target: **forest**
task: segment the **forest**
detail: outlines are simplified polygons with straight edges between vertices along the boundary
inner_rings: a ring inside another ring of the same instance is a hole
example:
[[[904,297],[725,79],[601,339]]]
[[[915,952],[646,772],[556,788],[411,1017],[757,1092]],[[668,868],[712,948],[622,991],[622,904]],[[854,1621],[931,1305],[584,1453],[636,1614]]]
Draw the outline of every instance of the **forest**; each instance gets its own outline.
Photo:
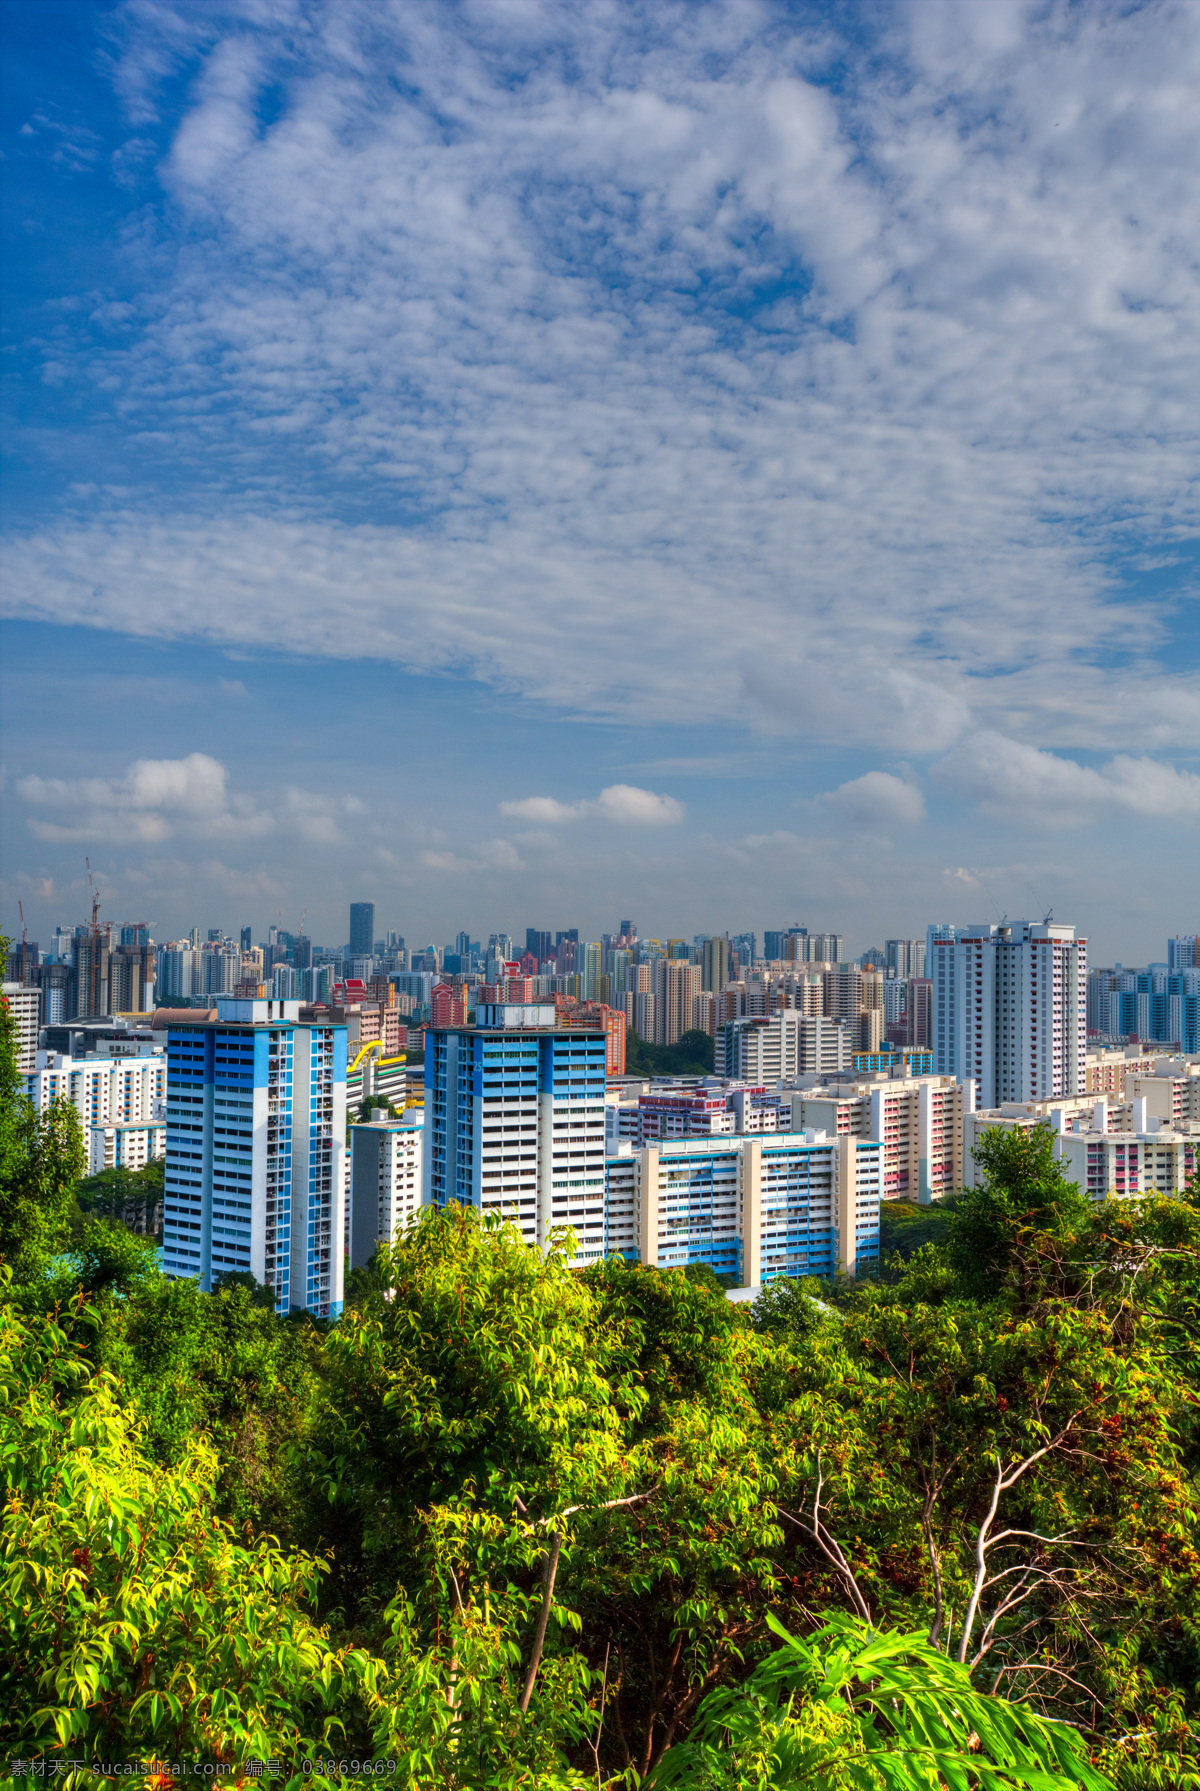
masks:
[[[1047,1132],[996,1134],[983,1146],[981,1186],[961,1193],[921,1240],[889,1252],[871,1280],[772,1283],[755,1303],[731,1303],[711,1277],[610,1262],[574,1274],[562,1243],[542,1255],[467,1209],[430,1212],[348,1281],[347,1309],[335,1323],[277,1316],[256,1286],[229,1284],[211,1294],[163,1277],[136,1200],[107,1201],[84,1183],[80,1126],[65,1105],[38,1116],[24,1098],[6,1014],[0,1061],[0,1771],[92,1787],[116,1777],[161,1789],[192,1771],[295,1785],[382,1776],[406,1788],[824,1788],[931,1791],[1200,1791],[1200,1399],[1200,1195],[1091,1205],[1060,1174]]]

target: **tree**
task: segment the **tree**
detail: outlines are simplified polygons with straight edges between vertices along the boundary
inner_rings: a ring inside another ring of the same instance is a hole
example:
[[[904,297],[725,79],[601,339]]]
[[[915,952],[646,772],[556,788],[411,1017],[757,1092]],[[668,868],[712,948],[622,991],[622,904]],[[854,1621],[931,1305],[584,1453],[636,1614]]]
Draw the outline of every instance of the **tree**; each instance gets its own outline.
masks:
[[[76,1200],[81,1212],[92,1214],[118,1222],[132,1231],[161,1242],[165,1177],[165,1159],[154,1159],[138,1170],[121,1167],[106,1169],[79,1182],[75,1190]]]
[[[659,1045],[643,1040],[631,1029],[627,1035],[627,1069],[631,1074],[658,1075],[704,1075],[712,1073],[714,1061],[714,1040],[706,1033],[697,1029],[687,1030],[674,1045]]]
[[[1039,1240],[1058,1245],[1087,1228],[1091,1210],[1087,1195],[1068,1179],[1054,1156],[1054,1135],[1047,1125],[1028,1127],[998,1127],[987,1129],[971,1154],[983,1172],[982,1182],[960,1194],[952,1214],[947,1241],[947,1255],[963,1289],[986,1300],[1009,1275],[1020,1279],[1025,1273],[1030,1251],[1036,1252]]]
[[[321,1568],[304,1554],[285,1554],[270,1537],[241,1544],[208,1502],[217,1466],[212,1451],[200,1444],[173,1470],[148,1462],[112,1378],[91,1368],[78,1347],[90,1316],[80,1303],[63,1321],[39,1316],[24,1321],[9,1302],[0,1307],[0,1464],[5,1488],[0,1553],[0,1740],[9,1758],[167,1760],[194,1757],[240,1765],[243,1760],[321,1756],[340,1739],[340,1716],[358,1688],[371,1695],[383,1669],[361,1650],[334,1647],[307,1613]]]
[[[74,1209],[73,1191],[86,1163],[82,1128],[74,1107],[64,1099],[56,1100],[40,1114],[24,1092],[22,1075],[18,1068],[16,1024],[5,1002],[0,998],[0,1258],[20,1264],[24,1273],[31,1274],[68,1243]],[[0,950],[7,952],[10,941],[0,937]]]
[[[964,1670],[946,1659],[920,1634],[881,1633],[839,1612],[807,1639],[789,1633],[773,1616],[766,1621],[782,1645],[757,1666],[744,1685],[708,1694],[691,1738],[669,1750],[648,1782],[654,1791],[680,1785],[694,1791],[890,1791],[936,1791],[947,1785],[962,1791],[1015,1791],[1035,1784],[1042,1791],[1112,1791],[1111,1782],[1092,1767],[1076,1732],[976,1690]]]

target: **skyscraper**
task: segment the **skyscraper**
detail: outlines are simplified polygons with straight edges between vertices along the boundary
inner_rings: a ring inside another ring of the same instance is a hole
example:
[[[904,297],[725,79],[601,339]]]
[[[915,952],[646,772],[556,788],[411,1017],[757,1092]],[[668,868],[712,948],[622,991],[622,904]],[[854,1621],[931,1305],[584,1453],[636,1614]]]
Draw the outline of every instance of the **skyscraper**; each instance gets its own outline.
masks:
[[[704,991],[719,992],[729,979],[730,967],[730,950],[728,938],[722,937],[711,937],[704,942],[702,949],[702,968],[701,986]]]
[[[350,922],[349,957],[371,956],[374,950],[375,904],[371,902],[358,902],[350,904]]]
[[[1087,963],[1086,941],[1076,938],[1073,926],[1022,923],[928,928],[926,960],[932,987],[934,1073],[975,1080],[979,1107],[1081,1093],[1085,1090]]]
[[[654,1042],[666,1045],[676,1044],[684,1033],[693,1027],[693,998],[701,992],[701,968],[683,959],[663,958],[654,963],[655,1025]]]
[[[552,1230],[569,1225],[577,1236],[577,1263],[595,1260],[604,1253],[604,1170],[605,1034],[598,1029],[555,1030],[553,1006],[483,1005],[477,1011],[476,1026],[429,1032],[425,1061],[425,1199],[439,1207],[455,1202],[500,1215],[517,1225],[527,1243],[547,1247]]]
[[[925,942],[921,940],[887,939],[884,948],[885,967],[888,973],[900,979],[925,976]]]
[[[250,952],[253,948],[252,929],[249,925],[241,928],[240,939],[240,947],[243,952]]]
[[[221,997],[217,1001],[217,1019],[173,1026],[168,1033],[167,1130],[163,1257],[167,1275],[196,1278],[207,1292],[222,1271],[248,1271],[272,1291],[278,1312],[299,1308],[327,1318],[341,1311],[343,1271],[342,1159],[345,1146],[346,1028],[339,1024],[300,1024],[298,1003]]]

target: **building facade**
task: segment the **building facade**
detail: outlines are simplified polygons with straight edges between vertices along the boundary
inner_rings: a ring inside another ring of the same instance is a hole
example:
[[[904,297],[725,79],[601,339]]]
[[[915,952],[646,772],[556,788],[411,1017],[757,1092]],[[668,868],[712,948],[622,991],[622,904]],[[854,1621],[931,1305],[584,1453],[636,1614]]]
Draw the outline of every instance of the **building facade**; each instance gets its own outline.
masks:
[[[935,1073],[975,1081],[980,1106],[994,1107],[1001,1102],[1067,1096],[1082,1092],[1085,1087],[1087,966],[1086,940],[1077,939],[1072,926],[1025,923],[929,928],[927,962],[933,987],[933,1045]]]
[[[375,928],[375,904],[371,902],[358,902],[350,904],[349,919],[349,954],[350,959],[372,957],[374,950]]]
[[[0,991],[0,999],[13,1020],[16,1033],[15,1043],[18,1071],[27,1075],[36,1070],[41,1009],[41,988],[14,982],[5,982]]]
[[[217,998],[216,1019],[170,1025],[167,1056],[167,1132],[163,1259],[167,1275],[196,1277],[207,1292],[223,1271],[248,1271],[273,1292],[277,1312],[301,1309],[326,1318],[340,1314],[343,1295],[343,1169],[346,1087],[346,1033],[341,1025],[300,1022],[298,1002]]]
[[[416,1108],[400,1119],[380,1117],[350,1127],[349,1171],[349,1252],[351,1268],[363,1267],[371,1258],[380,1242],[389,1242],[415,1219],[421,1205],[423,1190],[423,1112]]]
[[[717,1137],[650,1144],[638,1152],[623,1144],[607,1159],[607,1250],[650,1266],[678,1268],[701,1262],[747,1286],[780,1278],[857,1272],[858,1264],[878,1258],[882,1145],[812,1132],[765,1137]]]
[[[456,1201],[515,1223],[527,1243],[545,1249],[555,1232],[570,1226],[577,1240],[573,1261],[583,1265],[604,1255],[605,1123],[606,1036],[598,1029],[556,1027],[553,1005],[495,1003],[477,1007],[475,1027],[430,1031],[425,1050],[425,1200],[440,1207]]]

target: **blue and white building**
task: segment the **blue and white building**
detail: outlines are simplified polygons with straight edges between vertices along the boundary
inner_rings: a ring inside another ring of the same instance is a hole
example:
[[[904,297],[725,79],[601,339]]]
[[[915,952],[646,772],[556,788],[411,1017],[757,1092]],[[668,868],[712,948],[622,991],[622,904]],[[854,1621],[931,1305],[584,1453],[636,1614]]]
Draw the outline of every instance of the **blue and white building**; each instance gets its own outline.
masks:
[[[327,1318],[339,1314],[343,1297],[343,1155],[345,1147],[346,1029],[341,1024],[300,1023],[298,1002],[217,997],[217,1018],[170,1026],[167,1055],[164,1269],[169,1276],[197,1278],[207,1292],[221,1272],[244,1269],[274,1292],[277,1312],[299,1309]]]
[[[933,1073],[975,1082],[979,1107],[1080,1094],[1086,1089],[1087,942],[1076,937],[1075,927],[1048,922],[928,928],[926,966],[932,985]]]
[[[776,1278],[857,1273],[858,1264],[878,1260],[885,1142],[837,1136],[811,1129],[804,1132],[659,1141],[635,1152],[630,1145],[618,1145],[606,1162],[607,1186],[605,1251],[650,1266],[676,1269],[703,1262],[719,1274],[736,1274],[741,1285],[757,1285]]]
[[[605,1034],[583,1028],[556,1028],[552,1004],[480,1004],[474,1026],[432,1030],[425,1039],[424,1201],[440,1206],[456,1202],[501,1215],[517,1225],[527,1243],[545,1249],[555,1231],[570,1226],[578,1240],[574,1262],[581,1267],[605,1254]]]

